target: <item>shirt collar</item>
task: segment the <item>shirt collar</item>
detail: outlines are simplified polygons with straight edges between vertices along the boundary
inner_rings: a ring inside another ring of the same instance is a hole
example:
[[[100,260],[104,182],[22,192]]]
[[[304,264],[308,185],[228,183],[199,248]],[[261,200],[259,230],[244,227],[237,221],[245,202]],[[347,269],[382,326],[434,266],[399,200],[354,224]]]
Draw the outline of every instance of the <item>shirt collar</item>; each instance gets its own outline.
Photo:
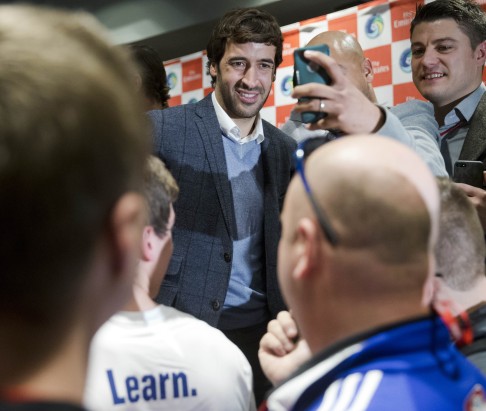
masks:
[[[444,120],[444,126],[448,126],[451,124],[455,123],[461,119],[461,117],[468,122],[469,122],[474,113],[479,102],[483,94],[486,90],[485,86],[482,82],[479,87],[456,106],[446,116]]]
[[[286,410],[293,409],[297,401],[310,385],[333,369],[351,356],[361,351],[363,347],[360,342],[351,346],[347,347],[328,358],[320,362],[300,373],[296,374],[275,388],[268,397],[267,402],[267,406],[268,410]]]
[[[259,113],[257,115],[255,119],[255,126],[252,133],[247,136],[243,137],[240,136],[240,129],[219,104],[213,91],[211,98],[222,133],[225,136],[239,144],[244,144],[255,140],[258,144],[262,143],[264,139],[263,126],[262,120]]]

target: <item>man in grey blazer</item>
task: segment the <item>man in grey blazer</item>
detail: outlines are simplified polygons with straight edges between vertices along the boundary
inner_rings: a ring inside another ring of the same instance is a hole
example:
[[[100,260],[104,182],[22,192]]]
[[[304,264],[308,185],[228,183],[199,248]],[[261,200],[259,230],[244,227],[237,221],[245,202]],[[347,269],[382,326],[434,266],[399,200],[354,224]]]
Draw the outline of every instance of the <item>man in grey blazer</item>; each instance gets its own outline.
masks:
[[[486,14],[479,4],[471,0],[444,0],[428,3],[418,8],[414,19],[411,24],[412,62],[412,72],[415,85],[422,95],[432,103],[439,128],[441,149],[449,174],[453,177],[455,161],[460,160],[479,160],[486,164],[486,88],[482,81],[483,68],[486,60]],[[486,191],[462,183],[460,186],[475,204],[484,229],[486,226]]]
[[[280,230],[279,215],[287,187],[293,171],[292,155],[296,143],[281,131],[260,118],[259,112],[267,98],[274,80],[276,67],[282,62],[282,36],[279,25],[271,14],[255,9],[239,9],[227,13],[215,27],[207,46],[208,68],[215,91],[198,103],[148,112],[154,124],[154,152],[166,163],[180,186],[180,195],[174,206],[177,216],[174,232],[174,255],[156,301],[189,313],[221,329],[245,354],[253,367],[256,402],[261,400],[268,386],[259,365],[257,355],[259,340],[265,332],[267,322],[285,306],[278,287],[276,275],[276,257]]]

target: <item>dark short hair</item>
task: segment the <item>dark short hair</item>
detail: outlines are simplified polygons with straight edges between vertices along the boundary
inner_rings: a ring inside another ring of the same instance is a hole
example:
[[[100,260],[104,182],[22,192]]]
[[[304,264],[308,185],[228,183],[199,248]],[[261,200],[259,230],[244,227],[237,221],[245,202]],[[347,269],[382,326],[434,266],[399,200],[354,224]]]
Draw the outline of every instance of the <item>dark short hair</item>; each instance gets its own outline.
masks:
[[[431,22],[444,19],[452,19],[456,22],[463,33],[469,38],[473,50],[482,42],[486,39],[486,14],[478,3],[473,0],[437,0],[430,3],[417,6],[416,14],[411,23],[410,34],[412,35],[417,24],[424,22]]]
[[[276,46],[275,63],[275,69],[281,64],[282,60],[283,36],[279,25],[274,16],[265,11],[253,8],[244,8],[242,9],[237,9],[227,12],[213,29],[212,33],[207,46],[207,55],[208,59],[207,68],[209,74],[209,69],[212,64],[218,66],[225,52],[227,43],[232,42],[240,44],[251,42]],[[212,76],[212,82],[213,88],[216,79]]]
[[[149,152],[149,136],[148,125],[133,80],[134,69],[125,51],[110,44],[106,33],[94,18],[84,13],[74,13],[33,6],[0,6],[0,258],[2,266],[0,281],[0,383],[17,380],[39,366],[56,351],[64,340],[79,306],[78,302],[100,238],[106,234],[113,208],[122,196],[130,191],[140,192],[144,162]]]
[[[155,233],[159,236],[163,236],[167,230],[167,225],[170,215],[170,205],[176,201],[179,191],[176,181],[160,159],[154,156],[149,156],[146,165],[144,175],[144,194],[148,209],[149,223],[154,229]]]
[[[147,97],[161,104],[162,108],[167,108],[170,97],[169,93],[170,89],[167,84],[167,77],[163,62],[160,56],[156,50],[146,45],[131,45],[130,48],[132,56],[136,63],[142,80],[142,87],[144,92]]]

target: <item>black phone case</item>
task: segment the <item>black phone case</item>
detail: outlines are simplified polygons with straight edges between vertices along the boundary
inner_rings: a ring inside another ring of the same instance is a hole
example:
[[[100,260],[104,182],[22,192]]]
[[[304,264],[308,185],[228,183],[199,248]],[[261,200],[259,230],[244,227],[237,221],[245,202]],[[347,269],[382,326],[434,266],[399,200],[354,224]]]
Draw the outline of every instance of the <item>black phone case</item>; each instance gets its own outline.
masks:
[[[460,183],[464,183],[473,186],[481,188],[483,187],[483,176],[484,166],[482,162],[478,161],[474,161],[458,160],[454,166],[454,170],[453,181]]]

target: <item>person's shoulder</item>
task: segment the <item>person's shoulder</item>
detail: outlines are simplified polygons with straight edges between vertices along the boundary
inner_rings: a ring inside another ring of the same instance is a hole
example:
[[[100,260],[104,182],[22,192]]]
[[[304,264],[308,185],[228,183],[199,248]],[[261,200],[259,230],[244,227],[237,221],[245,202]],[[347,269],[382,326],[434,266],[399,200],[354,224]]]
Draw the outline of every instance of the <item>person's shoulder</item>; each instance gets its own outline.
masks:
[[[262,118],[263,127],[265,135],[265,138],[269,138],[275,141],[285,145],[293,149],[296,147],[296,143],[294,139],[287,134],[270,123]]]
[[[422,100],[417,99],[413,99],[408,101],[389,108],[389,110],[399,118],[414,116],[421,114],[426,114],[432,116],[434,115],[434,110],[433,106],[430,102],[426,102]]]
[[[178,337],[175,338],[187,338],[193,340],[195,335],[197,335],[197,349],[199,352],[210,351],[212,356],[217,356],[219,359],[224,358],[228,367],[230,364],[245,362],[246,359],[239,348],[225,336],[222,331],[191,315],[180,311],[172,307],[160,306],[164,313],[164,320],[170,328],[172,333]]]
[[[478,110],[482,112],[486,112],[486,92],[483,92],[483,93],[477,105],[476,110]]]
[[[199,332],[203,332],[205,335],[209,335],[219,337],[220,335],[224,336],[224,334],[218,329],[211,326],[205,322],[199,319],[188,313],[183,312],[173,307],[165,306],[160,304],[159,308],[163,314],[164,321],[174,327],[181,328],[185,328]]]
[[[191,104],[183,104],[175,106],[174,106],[163,109],[151,110],[147,112],[146,111],[147,116],[153,120],[161,119],[165,117],[171,117],[175,115],[181,114],[189,108],[190,108]]]
[[[280,128],[281,131],[288,135],[292,135],[293,131],[302,126],[302,122],[298,122],[294,120],[290,119],[288,119]]]

